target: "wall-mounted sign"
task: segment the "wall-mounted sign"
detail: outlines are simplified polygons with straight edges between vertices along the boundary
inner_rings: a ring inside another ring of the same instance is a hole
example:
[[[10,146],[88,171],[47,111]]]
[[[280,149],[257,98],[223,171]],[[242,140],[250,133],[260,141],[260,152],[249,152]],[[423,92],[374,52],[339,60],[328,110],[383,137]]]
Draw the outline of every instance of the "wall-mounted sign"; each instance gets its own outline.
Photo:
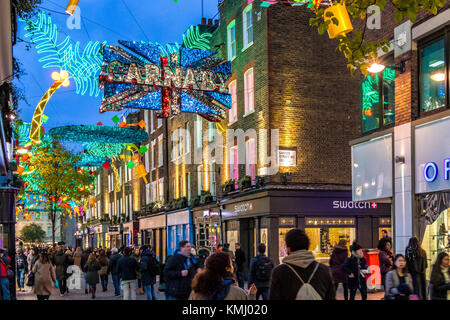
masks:
[[[290,167],[296,167],[297,165],[297,161],[296,150],[278,150],[278,163],[281,168],[281,166]]]
[[[253,204],[250,202],[246,202],[248,203],[245,203],[237,205],[234,206],[234,211],[235,213],[251,211],[253,210]]]
[[[377,203],[373,202],[364,202],[344,201],[336,200],[332,202],[333,206],[333,209],[377,209],[378,207]]]
[[[110,226],[109,228],[109,232],[118,232],[119,230],[119,228],[118,227],[114,227]]]

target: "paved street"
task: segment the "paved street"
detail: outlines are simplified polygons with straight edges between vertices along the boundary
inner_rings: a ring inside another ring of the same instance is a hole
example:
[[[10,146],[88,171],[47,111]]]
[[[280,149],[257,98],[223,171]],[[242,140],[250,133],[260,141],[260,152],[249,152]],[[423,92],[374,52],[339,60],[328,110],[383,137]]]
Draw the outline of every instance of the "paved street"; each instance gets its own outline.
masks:
[[[60,295],[59,289],[55,288],[53,293],[50,298],[50,300],[92,300],[90,294],[85,294],[84,289],[78,290],[70,290],[70,293],[65,295],[62,298]],[[102,292],[101,285],[97,285],[96,300],[123,300],[122,296],[118,297],[114,297],[114,288],[112,282],[111,277],[109,277],[108,292]],[[30,287],[26,287],[27,292],[17,292],[17,300],[36,300],[36,296],[30,292]],[[375,293],[368,293],[368,300],[379,300],[383,297],[384,293],[382,292]],[[340,286],[337,293],[337,300],[344,300],[341,286]],[[165,299],[164,293],[160,292],[156,289],[158,295],[158,299],[162,300]],[[137,295],[137,300],[146,300],[145,294],[143,295]],[[361,299],[359,293],[356,296],[357,301]],[[158,288],[158,282],[155,287]]]

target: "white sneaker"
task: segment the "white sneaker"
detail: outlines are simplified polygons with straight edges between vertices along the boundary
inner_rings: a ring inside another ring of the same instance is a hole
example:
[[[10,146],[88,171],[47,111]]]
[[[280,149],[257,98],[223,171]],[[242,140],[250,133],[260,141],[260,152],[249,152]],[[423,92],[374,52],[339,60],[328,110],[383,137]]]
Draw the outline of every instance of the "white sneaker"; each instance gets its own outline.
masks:
[[[60,294],[61,297],[65,296],[63,295],[65,294]]]

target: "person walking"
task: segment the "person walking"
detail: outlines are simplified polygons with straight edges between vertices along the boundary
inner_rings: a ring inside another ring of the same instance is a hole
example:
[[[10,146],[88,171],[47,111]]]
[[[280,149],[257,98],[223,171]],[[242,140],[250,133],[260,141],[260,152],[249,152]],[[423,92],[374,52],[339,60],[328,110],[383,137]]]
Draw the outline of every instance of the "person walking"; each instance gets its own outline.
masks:
[[[392,270],[386,274],[386,285],[385,300],[408,300],[413,291],[413,280],[411,276],[408,271],[407,262],[404,255],[398,253],[394,258],[393,270]]]
[[[10,283],[8,275],[8,269],[11,269],[12,265],[12,262],[5,249],[0,249],[0,283],[2,295],[1,296],[1,300],[11,300],[10,293]]]
[[[137,290],[139,295],[143,295],[144,293],[144,292],[141,279],[141,274],[139,268],[138,268],[136,272],[137,282]],[[131,257],[135,259],[137,263],[138,267],[139,266],[141,258],[141,254],[142,252],[141,248],[137,247],[136,246],[132,252]]]
[[[248,276],[248,284],[249,288],[252,284],[255,284],[257,291],[256,296],[256,300],[259,300],[259,297],[262,296],[262,300],[268,300],[270,283],[270,278],[273,267],[274,269],[274,264],[272,260],[265,255],[266,247],[264,243],[258,244],[258,255],[251,259]]]
[[[407,248],[405,249],[405,253],[406,263],[413,282],[413,292],[422,300],[426,300],[426,270],[428,266],[426,252],[422,249],[419,241],[416,237],[412,237],[409,241]]]
[[[233,252],[229,249],[230,245],[229,243],[225,243],[223,246],[222,252],[223,252],[229,255],[232,261],[234,269],[234,272],[238,271],[237,270],[237,268],[235,260],[235,256]]]
[[[52,264],[50,257],[46,251],[43,249],[39,255],[39,258],[33,266],[32,270],[34,277],[33,293],[37,296],[37,300],[48,300],[53,291],[56,280],[55,269]]]
[[[15,263],[16,267],[16,275],[17,285],[19,292],[24,292],[25,290],[25,275],[27,275],[28,271],[28,267],[27,258],[24,254],[21,248],[19,246],[16,251]]]
[[[435,262],[432,268],[430,279],[431,289],[431,300],[450,300],[450,278],[449,261],[450,263],[449,255],[445,252],[440,252],[437,257]]]
[[[186,239],[179,242],[179,249],[166,263],[164,270],[166,285],[167,296],[168,300],[187,300],[191,291],[191,282],[197,272],[198,266],[198,261],[191,256],[191,245]]]
[[[334,248],[329,261],[329,265],[331,269],[332,275],[335,284],[336,292],[340,283],[343,285],[344,300],[348,301],[348,287],[347,283],[349,278],[342,268],[342,266],[348,257],[348,253],[347,242],[345,239],[341,239],[338,244]]]
[[[73,264],[77,266],[77,267],[81,269],[81,262],[83,255],[82,249],[79,247],[77,247],[73,255]]]
[[[87,263],[85,265],[86,281],[89,286],[89,291],[92,295],[92,299],[95,299],[96,290],[96,286],[99,282],[99,273],[98,271],[102,268],[100,263],[97,259],[94,253],[90,253]]]
[[[136,300],[136,293],[137,271],[138,267],[137,260],[131,257],[132,252],[132,248],[126,247],[124,250],[124,254],[118,262],[118,270],[119,276],[121,280],[121,288],[123,291],[123,300]]]
[[[108,273],[111,273],[111,275],[115,291],[115,295],[116,297],[120,296],[120,281],[118,267],[118,261],[120,260],[121,256],[118,252],[118,248],[112,248],[112,251],[111,249],[112,254],[109,260],[108,267]]]
[[[141,247],[142,251],[142,256],[140,260],[139,269],[141,276],[142,285],[146,294],[147,300],[157,300],[157,295],[155,291],[154,286],[156,282],[156,277],[160,272],[160,266],[157,260],[156,260],[154,252],[151,249],[150,244],[148,247],[146,246]]]
[[[329,267],[315,261],[313,253],[308,251],[310,243],[309,238],[303,230],[299,229],[293,229],[285,234],[285,242],[288,255],[283,259],[283,263],[275,267],[272,272],[269,293],[269,300],[288,300],[305,299],[304,292],[311,293],[310,286],[315,291],[314,295],[316,299],[329,300],[335,300],[335,288]],[[303,288],[306,283],[307,287]]]
[[[65,254],[62,246],[58,246],[56,252],[56,253],[53,258],[53,261],[56,268],[56,278],[60,292],[61,297],[62,295],[63,297],[67,290],[67,269],[68,267],[71,263],[71,258],[66,254]]]
[[[82,254],[81,260],[80,263],[80,267],[84,274],[83,279],[84,280],[85,294],[87,294],[89,293],[89,289],[86,280],[86,272],[84,272],[85,268],[85,266],[89,257],[92,252],[92,250],[91,248],[87,248]]]
[[[206,259],[204,269],[195,275],[192,282],[192,290],[189,296],[189,300],[255,300],[257,288],[253,283],[248,292],[236,285],[234,278],[233,264],[229,254],[222,252],[212,254]]]
[[[379,259],[380,269],[382,284],[386,292],[386,286],[385,282],[386,274],[393,269],[393,254],[391,250],[391,241],[387,238],[382,238],[379,242],[377,247],[379,250]]]
[[[107,291],[108,279],[108,270],[109,260],[106,254],[105,250],[101,249],[99,252],[98,262],[100,263],[101,268],[98,272],[98,273],[100,277],[102,287],[102,291],[105,292]]]
[[[351,252],[351,256],[347,258],[342,266],[342,270],[347,274],[348,278],[348,286],[350,293],[350,300],[355,300],[356,291],[359,290],[361,295],[362,300],[367,300],[367,286],[366,282],[365,275],[370,273],[368,266],[365,259],[363,255],[362,247],[354,241],[350,248]]]
[[[236,266],[237,268],[236,273],[238,284],[240,288],[244,288],[244,280],[245,282],[244,273],[245,269],[244,268],[244,264],[246,260],[245,254],[241,247],[239,243],[235,243],[235,258]]]
[[[39,257],[39,251],[38,247],[32,247],[29,252],[29,253],[27,257],[28,270],[27,281],[27,286],[28,286],[32,287],[34,284],[34,274],[32,271],[33,268],[36,262],[38,261]]]

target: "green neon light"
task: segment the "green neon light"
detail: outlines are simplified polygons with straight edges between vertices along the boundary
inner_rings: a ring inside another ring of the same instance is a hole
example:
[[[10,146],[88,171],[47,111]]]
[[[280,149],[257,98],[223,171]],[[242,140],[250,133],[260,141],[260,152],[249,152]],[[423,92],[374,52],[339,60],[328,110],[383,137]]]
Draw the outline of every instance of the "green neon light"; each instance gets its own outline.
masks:
[[[198,26],[191,26],[183,35],[183,42],[186,48],[205,50],[209,50],[211,49],[210,42],[212,35],[211,33],[201,33],[200,35],[200,31]]]

